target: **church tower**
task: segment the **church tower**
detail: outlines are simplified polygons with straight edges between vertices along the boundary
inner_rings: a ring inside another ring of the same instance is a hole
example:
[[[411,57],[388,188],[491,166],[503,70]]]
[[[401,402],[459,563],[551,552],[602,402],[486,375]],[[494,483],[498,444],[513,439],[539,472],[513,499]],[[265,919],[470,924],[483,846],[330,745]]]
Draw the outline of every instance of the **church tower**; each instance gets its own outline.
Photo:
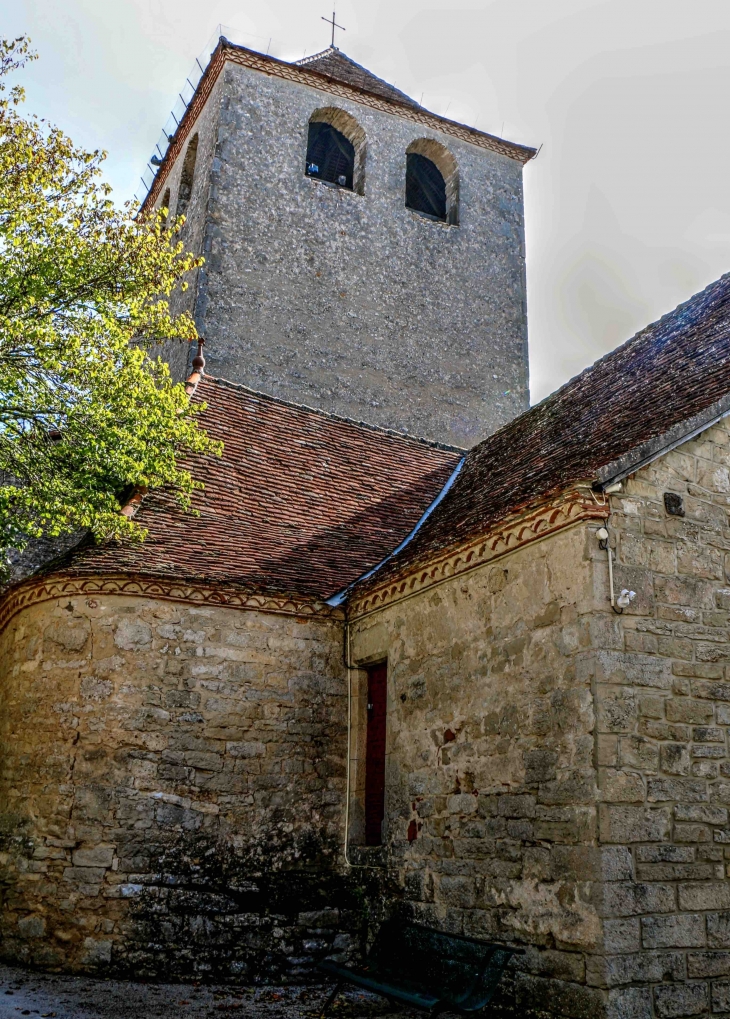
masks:
[[[183,243],[206,259],[189,294],[196,323],[205,340],[208,372],[274,396],[377,425],[460,446],[471,446],[528,407],[528,383],[522,168],[535,151],[435,115],[334,48],[293,64],[221,40],[169,145],[144,205],[186,214]],[[176,378],[185,376],[187,352],[178,347],[166,351]]]

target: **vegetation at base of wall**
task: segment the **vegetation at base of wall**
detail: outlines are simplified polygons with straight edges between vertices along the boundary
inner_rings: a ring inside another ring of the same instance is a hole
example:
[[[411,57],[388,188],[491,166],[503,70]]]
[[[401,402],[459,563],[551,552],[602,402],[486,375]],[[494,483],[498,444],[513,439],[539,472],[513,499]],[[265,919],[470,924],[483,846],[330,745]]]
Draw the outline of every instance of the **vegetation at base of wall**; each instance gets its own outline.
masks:
[[[0,551],[23,547],[30,537],[57,536],[79,528],[89,528],[97,538],[143,538],[143,530],[120,512],[120,503],[135,488],[171,487],[186,508],[197,484],[179,463],[186,454],[218,451],[196,421],[201,405],[192,406],[183,386],[172,382],[167,366],[149,353],[158,342],[174,339],[184,342],[196,339],[195,325],[188,314],[171,315],[169,296],[201,262],[185,252],[178,236],[182,221],[165,226],[165,210],[154,216],[137,218],[131,202],[120,209],[110,199],[110,188],[100,180],[104,152],[79,149],[58,129],[33,116],[22,117],[23,88],[6,84],[7,75],[35,57],[23,38],[0,41]]]

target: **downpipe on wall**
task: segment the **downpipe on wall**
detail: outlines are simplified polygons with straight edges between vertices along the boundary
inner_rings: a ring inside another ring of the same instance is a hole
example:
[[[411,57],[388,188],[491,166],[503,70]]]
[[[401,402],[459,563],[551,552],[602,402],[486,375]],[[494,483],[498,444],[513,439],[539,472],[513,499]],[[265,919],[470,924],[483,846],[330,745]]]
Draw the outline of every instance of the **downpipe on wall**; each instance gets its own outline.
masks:
[[[622,589],[617,598],[615,595],[613,566],[614,554],[609,542],[610,535],[606,525],[598,529],[596,536],[599,542],[599,548],[607,552],[609,582],[610,602],[613,611],[617,614],[623,614],[624,609],[627,608],[636,597],[636,592],[626,588]],[[608,524],[608,517],[605,524]]]

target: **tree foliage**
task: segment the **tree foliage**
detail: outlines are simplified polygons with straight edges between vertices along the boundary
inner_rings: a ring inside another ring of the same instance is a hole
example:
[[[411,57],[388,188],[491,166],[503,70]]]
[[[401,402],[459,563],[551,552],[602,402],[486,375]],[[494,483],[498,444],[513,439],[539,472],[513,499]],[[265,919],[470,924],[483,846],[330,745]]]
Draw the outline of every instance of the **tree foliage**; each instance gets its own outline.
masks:
[[[196,484],[180,465],[181,456],[216,450],[195,420],[201,406],[191,405],[183,386],[172,382],[166,365],[149,354],[155,343],[176,339],[183,343],[197,337],[189,314],[172,315],[169,298],[199,262],[184,251],[178,235],[182,221],[165,225],[164,213],[148,218],[135,217],[132,204],[117,209],[101,176],[102,151],[85,152],[56,128],[35,117],[21,116],[22,88],[6,86],[7,75],[34,57],[25,38],[0,42],[0,548],[21,547],[31,536],[52,536],[87,527],[98,537],[144,537],[140,527],[120,513],[120,499],[135,486],[173,488],[185,507]]]

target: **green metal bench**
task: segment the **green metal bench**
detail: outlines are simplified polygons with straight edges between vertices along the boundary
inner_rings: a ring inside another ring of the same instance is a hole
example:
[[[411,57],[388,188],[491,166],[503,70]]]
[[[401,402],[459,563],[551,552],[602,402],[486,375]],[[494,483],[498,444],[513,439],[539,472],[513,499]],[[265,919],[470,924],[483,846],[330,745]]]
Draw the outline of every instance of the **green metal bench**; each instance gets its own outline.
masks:
[[[430,927],[405,921],[392,920],[382,925],[364,964],[360,967],[341,966],[329,960],[319,963],[318,968],[338,981],[320,1013],[325,1015],[345,983],[350,983],[383,996],[391,1001],[428,1011],[434,1016],[447,1011],[465,1015],[481,1011],[490,1001],[511,956],[515,954],[523,954],[523,950],[441,931]]]

